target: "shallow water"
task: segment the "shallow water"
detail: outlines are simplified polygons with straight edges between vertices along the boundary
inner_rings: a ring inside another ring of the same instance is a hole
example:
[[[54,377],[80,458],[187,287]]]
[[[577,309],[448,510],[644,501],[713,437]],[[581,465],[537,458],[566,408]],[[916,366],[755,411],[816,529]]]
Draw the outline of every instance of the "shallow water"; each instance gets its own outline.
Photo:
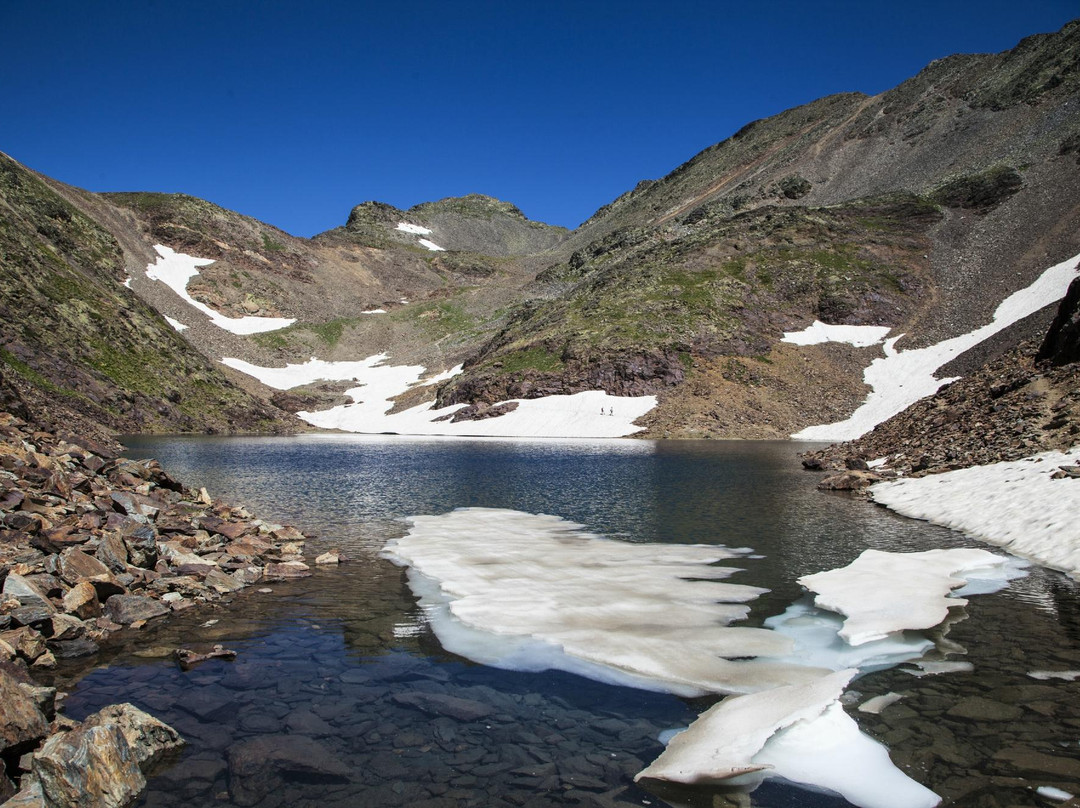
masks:
[[[802,597],[798,576],[846,565],[867,547],[891,551],[974,545],[958,535],[841,495],[816,492],[814,475],[801,471],[795,455],[806,443],[438,440],[350,436],[306,436],[297,438],[134,438],[127,441],[133,456],[156,456],[173,474],[258,513],[321,534],[308,551],[340,545],[355,561],[300,582],[272,585],[272,595],[248,589],[227,606],[188,611],[116,648],[96,670],[63,672],[79,679],[65,706],[77,718],[105,704],[128,699],[176,727],[190,742],[184,753],[152,779],[140,805],[376,806],[669,805],[843,806],[845,800],[770,781],[747,796],[716,789],[645,790],[631,779],[663,749],[656,737],[666,729],[687,725],[711,700],[686,700],[555,672],[517,673],[478,666],[444,652],[420,613],[401,569],[376,556],[387,540],[404,534],[406,517],[478,505],[559,515],[610,537],[636,542],[713,543],[754,549],[732,581],[771,588],[754,603],[749,623],[757,625]],[[971,670],[917,678],[902,668],[870,674],[853,683],[847,695],[854,704],[893,690],[905,697],[878,716],[851,711],[865,731],[889,744],[894,762],[954,805],[1046,805],[1033,789],[1047,784],[1080,794],[1080,683],[1028,677],[1035,670],[1080,670],[1080,604],[1077,584],[1054,572],[1035,569],[999,594],[976,596],[936,633],[932,659],[971,662]],[[146,657],[146,647],[221,642],[239,652],[236,662],[211,661],[184,674],[167,659]],[[269,749],[280,763],[260,768],[248,759]]]

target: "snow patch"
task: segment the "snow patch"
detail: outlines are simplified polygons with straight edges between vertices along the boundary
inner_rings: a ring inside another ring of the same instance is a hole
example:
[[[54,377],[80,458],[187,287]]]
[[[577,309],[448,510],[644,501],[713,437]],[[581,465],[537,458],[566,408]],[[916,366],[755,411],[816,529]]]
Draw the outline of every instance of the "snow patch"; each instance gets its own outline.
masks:
[[[1075,517],[1080,511],[1080,478],[1050,479],[1058,466],[1080,463],[1080,445],[1067,452],[1047,452],[1025,459],[963,469],[922,477],[879,483],[870,489],[873,500],[906,516],[923,519],[960,531],[973,538],[1002,547],[1010,552],[1066,572],[1080,579],[1080,533],[1076,528]]]
[[[419,245],[420,244],[430,251],[446,251],[444,248],[427,239],[422,238],[418,240]]]
[[[834,342],[848,343],[856,347],[867,347],[881,343],[892,328],[885,326],[834,325],[816,321],[801,331],[784,333],[781,341],[803,346]]]
[[[288,364],[283,368],[260,367],[236,358],[224,358],[222,363],[253,376],[268,386],[283,390],[321,380],[356,380],[360,385],[347,391],[352,403],[320,411],[296,413],[314,426],[351,432],[375,434],[444,435],[450,436],[606,438],[622,437],[642,430],[632,423],[656,406],[656,396],[618,397],[597,390],[535,399],[514,400],[516,409],[498,416],[476,421],[451,422],[448,417],[465,406],[458,404],[436,410],[432,401],[392,415],[393,399],[417,384],[432,384],[443,381],[461,372],[461,366],[423,381],[424,366],[394,366],[385,364],[387,355],[379,354],[363,360],[348,362],[328,362],[314,358],[301,365]]]
[[[913,553],[896,553],[867,549],[849,566],[798,578],[799,583],[816,594],[816,606],[847,616],[839,635],[852,646],[883,639],[897,632],[930,628],[940,624],[947,618],[949,607],[966,605],[967,599],[949,596],[952,591],[964,585],[965,581],[960,574],[978,578],[978,571],[1003,567],[1007,559],[984,550],[960,549],[938,549]]]
[[[418,225],[403,222],[396,225],[396,230],[417,235],[429,235],[433,232],[428,228]]]
[[[383,314],[387,313],[386,309],[379,308],[375,309],[366,310],[361,312],[362,315],[368,315]]]
[[[1064,670],[1060,671],[1032,671],[1027,674],[1030,678],[1042,681],[1057,679],[1071,682],[1080,679],[1080,671],[1074,670]]]
[[[190,305],[208,316],[213,324],[236,335],[247,335],[282,329],[296,322],[295,318],[278,318],[251,316],[232,318],[222,314],[191,297],[187,290],[187,286],[191,278],[199,275],[197,267],[212,264],[215,260],[199,258],[176,252],[167,246],[154,245],[159,257],[155,263],[148,265],[146,272],[147,278],[160,281],[170,288]]]
[[[872,389],[866,400],[847,420],[831,424],[809,427],[793,435],[794,440],[842,441],[855,439],[922,398],[933,394],[942,386],[958,378],[936,379],[934,374],[943,365],[1012,324],[1063,297],[1072,279],[1077,276],[1078,255],[1048,269],[1031,285],[1010,295],[997,308],[990,323],[969,333],[920,349],[897,351],[895,345],[902,335],[887,340],[884,345],[884,357],[875,359],[864,371],[863,380]]]
[[[189,328],[188,326],[166,315],[163,315],[166,322],[176,330],[176,331],[181,332]]]
[[[407,535],[388,543],[383,555],[408,569],[409,582],[443,647],[483,664],[522,670],[561,669],[609,681],[689,696],[710,693],[742,693],[819,678],[825,671],[794,664],[744,658],[787,654],[793,645],[788,638],[766,629],[729,626],[749,613],[748,603],[767,590],[723,580],[739,570],[715,565],[740,555],[721,546],[638,544],[601,538],[560,517],[499,509],[465,508],[440,516],[416,516]]]

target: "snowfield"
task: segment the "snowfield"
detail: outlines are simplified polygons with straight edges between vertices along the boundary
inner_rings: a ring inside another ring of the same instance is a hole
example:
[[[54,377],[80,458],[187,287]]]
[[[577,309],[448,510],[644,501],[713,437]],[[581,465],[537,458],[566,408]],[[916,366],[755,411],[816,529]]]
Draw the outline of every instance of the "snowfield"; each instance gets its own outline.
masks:
[[[632,423],[656,406],[656,396],[618,397],[597,391],[514,401],[514,411],[482,420],[453,423],[448,418],[466,405],[455,405],[435,410],[430,402],[392,415],[393,398],[418,385],[441,382],[461,372],[460,366],[431,379],[423,380],[424,366],[387,366],[387,355],[381,354],[352,362],[328,362],[314,358],[301,365],[288,364],[283,368],[265,368],[234,358],[222,359],[224,364],[248,374],[275,389],[284,390],[321,380],[355,380],[358,386],[346,391],[353,403],[315,412],[299,412],[298,416],[315,426],[357,433],[460,436],[605,438],[622,437],[642,430]]]
[[[252,316],[232,318],[222,314],[191,297],[186,288],[190,279],[199,275],[197,267],[214,263],[213,259],[198,258],[176,252],[170,248],[162,245],[154,245],[159,257],[155,263],[148,265],[146,272],[147,278],[160,281],[170,288],[192,307],[207,315],[212,323],[222,329],[238,335],[248,335],[281,329],[296,322],[295,318],[276,318]]]
[[[830,424],[809,427],[793,435],[796,440],[823,441],[843,441],[855,439],[956,378],[937,379],[934,375],[938,369],[956,357],[1021,319],[1061,299],[1078,272],[1080,254],[1049,268],[1031,285],[1009,296],[997,308],[990,323],[966,334],[920,349],[899,351],[894,347],[903,334],[888,339],[884,345],[884,357],[875,359],[864,371],[864,381],[872,389],[865,402],[846,420]],[[870,331],[837,330],[860,327],[828,326],[816,323],[802,332],[792,332],[784,334],[784,341],[807,345],[828,341],[852,342],[854,337],[869,338]]]

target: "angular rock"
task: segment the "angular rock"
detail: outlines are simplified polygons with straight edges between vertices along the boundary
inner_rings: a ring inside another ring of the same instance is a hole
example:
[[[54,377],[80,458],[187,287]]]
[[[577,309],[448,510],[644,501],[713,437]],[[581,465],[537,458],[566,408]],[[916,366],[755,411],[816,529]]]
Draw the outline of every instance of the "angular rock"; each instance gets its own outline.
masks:
[[[14,572],[9,572],[4,582],[3,594],[17,599],[21,605],[38,605],[55,612],[55,608],[44,593],[36,586],[24,577]]]
[[[186,671],[200,663],[214,658],[229,659],[235,659],[237,652],[229,649],[225,649],[222,645],[217,644],[209,651],[205,653],[200,653],[191,649],[177,648],[173,653],[181,669]]]
[[[102,609],[95,587],[89,582],[81,582],[64,595],[63,606],[65,611],[83,620],[90,619],[101,615]]]
[[[340,564],[342,559],[340,551],[329,551],[320,555],[315,560],[316,565],[335,565]]]
[[[218,568],[213,567],[208,570],[204,579],[204,584],[220,594],[225,594],[243,589],[245,585],[233,577],[227,574]]]
[[[275,562],[268,563],[264,569],[263,575],[264,579],[270,581],[292,579],[311,576],[310,568],[302,562],[294,561],[288,561],[279,563]]]
[[[181,748],[185,742],[178,732],[171,727],[129,703],[122,703],[108,706],[86,718],[83,723],[83,727],[113,725],[118,726],[140,767],[144,772],[157,760],[170,751]]]
[[[32,699],[47,720],[52,721],[55,716],[55,703],[57,691],[55,687],[47,687],[24,683],[19,683],[19,687]]]
[[[129,558],[127,546],[119,533],[113,532],[107,532],[95,552],[96,558],[103,563],[114,573],[126,573]]]
[[[987,721],[1015,721],[1023,715],[1023,709],[1018,706],[1004,703],[990,699],[977,696],[972,696],[962,700],[948,710],[946,714],[951,717],[980,722]]]
[[[48,721],[33,697],[12,677],[0,668],[0,704],[4,705],[0,713],[0,751],[23,746],[43,738],[49,731]]]
[[[140,516],[152,518],[159,512],[158,504],[144,496],[127,492],[120,491],[111,493],[110,498],[118,509],[123,513],[129,516]]]
[[[105,614],[111,621],[123,625],[129,625],[137,621],[150,619],[168,613],[170,609],[159,601],[149,597],[138,595],[117,595],[110,598],[105,605]]]
[[[233,744],[228,750],[227,757],[229,765],[229,789],[232,799],[241,806],[252,806],[281,785],[282,776],[299,776],[310,782],[347,782],[351,770],[333,754],[327,746],[307,736],[277,735],[264,735]]]
[[[135,756],[118,724],[85,726],[51,736],[33,757],[32,770],[38,779],[47,805],[86,808],[121,808],[131,802],[143,789],[146,783]]]
[[[73,586],[83,581],[98,582],[110,582],[114,579],[111,571],[103,562],[77,548],[69,548],[60,555],[60,575],[69,584]]]
[[[464,722],[480,720],[492,715],[495,711],[493,707],[478,701],[436,693],[414,692],[394,695],[393,701],[404,706],[409,706],[431,715],[446,716]]]

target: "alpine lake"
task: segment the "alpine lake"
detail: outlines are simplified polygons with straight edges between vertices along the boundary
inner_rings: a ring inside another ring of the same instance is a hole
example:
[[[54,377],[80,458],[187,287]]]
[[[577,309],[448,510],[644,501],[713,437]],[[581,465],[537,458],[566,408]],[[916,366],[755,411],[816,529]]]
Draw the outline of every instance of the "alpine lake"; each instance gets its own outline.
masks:
[[[754,790],[634,783],[633,776],[662,753],[661,732],[689,724],[718,697],[686,698],[605,683],[558,671],[512,672],[476,664],[443,650],[406,580],[406,571],[379,555],[386,543],[408,531],[408,517],[477,506],[558,515],[616,541],[752,547],[732,581],[767,588],[743,624],[756,626],[807,595],[796,580],[803,575],[844,566],[868,548],[899,552],[981,545],[949,530],[896,515],[869,502],[815,489],[819,476],[802,470],[796,455],[814,445],[788,442],[440,439],[370,436],[312,435],[288,438],[129,437],[129,457],[156,457],[172,475],[271,521],[294,525],[318,537],[307,542],[311,578],[251,587],[223,605],[195,607],[122,635],[90,663],[69,662],[55,672],[67,715],[79,719],[108,704],[129,701],[178,729],[188,745],[157,767],[137,805],[145,806],[387,807],[446,808],[461,806],[814,806],[849,806],[843,798],[770,779]],[[1042,786],[1080,794],[1080,681],[1030,676],[1035,671],[1080,671],[1080,584],[1059,573],[1034,566],[1000,592],[974,596],[928,636],[936,642],[926,659],[970,662],[969,669],[929,675],[911,663],[867,674],[850,684],[843,701],[864,732],[886,745],[895,764],[952,806],[1042,806],[1060,804]],[[183,672],[167,653],[178,646],[205,648],[217,642],[238,653],[234,661],[214,659]],[[868,698],[893,692],[903,698],[876,715],[856,710]],[[316,568],[313,557],[328,548],[341,548],[350,561],[334,568]]]

